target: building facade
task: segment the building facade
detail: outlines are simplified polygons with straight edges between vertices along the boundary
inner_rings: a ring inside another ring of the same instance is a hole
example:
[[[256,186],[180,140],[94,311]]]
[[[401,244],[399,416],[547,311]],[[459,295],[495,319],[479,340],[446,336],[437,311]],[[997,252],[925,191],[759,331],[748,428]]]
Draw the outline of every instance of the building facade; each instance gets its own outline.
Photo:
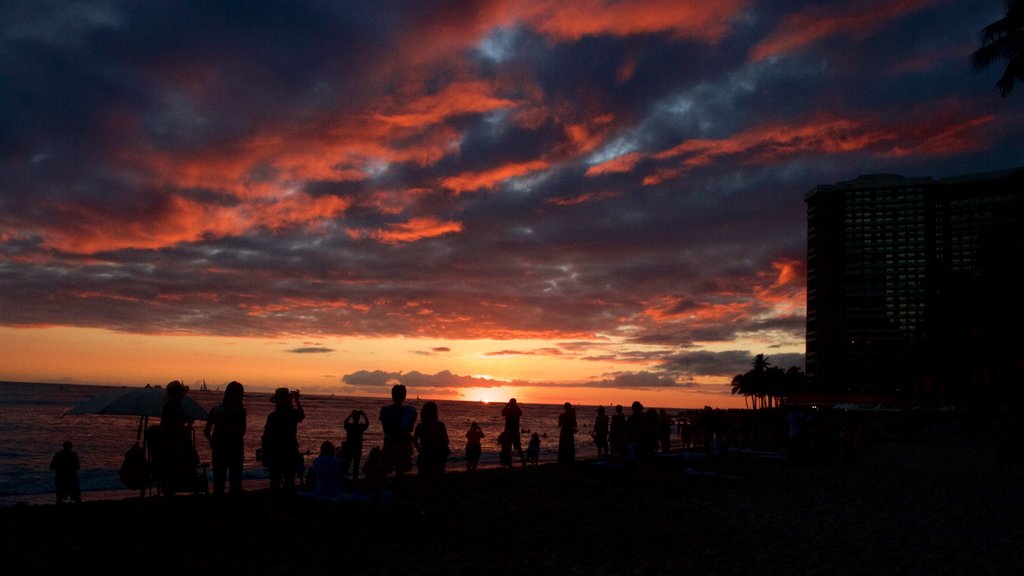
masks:
[[[923,400],[964,401],[964,395],[1004,393],[1020,381],[1023,327],[1019,292],[1024,253],[1024,168],[1002,172],[937,179],[882,174],[861,176],[851,181],[814,187],[805,197],[808,213],[806,371],[811,389],[816,392],[873,393]]]

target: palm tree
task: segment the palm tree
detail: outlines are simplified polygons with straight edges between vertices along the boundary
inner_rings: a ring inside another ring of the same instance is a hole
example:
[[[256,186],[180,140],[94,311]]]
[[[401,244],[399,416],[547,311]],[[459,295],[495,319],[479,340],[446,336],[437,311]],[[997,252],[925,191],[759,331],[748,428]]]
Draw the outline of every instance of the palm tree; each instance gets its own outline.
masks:
[[[1015,81],[1024,81],[1024,0],[1006,0],[1006,15],[983,29],[980,35],[982,46],[973,53],[973,65],[975,72],[984,69],[997,60],[1007,61],[1006,69],[996,85],[1004,98],[1013,90]]]
[[[749,409],[748,399],[751,395],[750,391],[747,391],[745,374],[736,374],[732,380],[732,395],[741,394],[744,396],[745,404],[745,408]]]

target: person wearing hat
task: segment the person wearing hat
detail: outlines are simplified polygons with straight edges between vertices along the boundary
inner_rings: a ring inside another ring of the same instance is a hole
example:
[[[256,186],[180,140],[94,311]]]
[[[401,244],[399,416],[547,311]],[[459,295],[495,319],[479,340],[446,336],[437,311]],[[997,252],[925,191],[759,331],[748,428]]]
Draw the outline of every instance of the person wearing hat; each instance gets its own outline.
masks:
[[[267,417],[262,439],[263,460],[268,469],[271,492],[283,490],[290,492],[295,489],[296,463],[298,456],[297,425],[304,420],[304,411],[301,405],[299,390],[291,391],[284,387],[279,387],[269,401],[275,404],[275,408]]]
[[[191,438],[191,421],[186,420],[181,403],[189,389],[176,379],[165,386],[165,399],[162,409],[159,430],[160,445],[158,458],[156,462],[161,489],[166,496],[172,496],[188,486],[193,477],[198,460]]]

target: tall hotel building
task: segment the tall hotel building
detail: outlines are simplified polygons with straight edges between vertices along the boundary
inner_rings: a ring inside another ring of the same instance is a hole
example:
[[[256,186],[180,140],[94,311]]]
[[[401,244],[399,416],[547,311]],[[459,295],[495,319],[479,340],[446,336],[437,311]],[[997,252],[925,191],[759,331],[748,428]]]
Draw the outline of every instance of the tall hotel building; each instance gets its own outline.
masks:
[[[874,394],[915,402],[922,400],[963,401],[1020,391],[1024,342],[1022,266],[1024,259],[1024,168],[1009,171],[938,179],[882,175],[861,176],[851,181],[817,186],[805,195],[808,217],[806,371],[812,392]]]

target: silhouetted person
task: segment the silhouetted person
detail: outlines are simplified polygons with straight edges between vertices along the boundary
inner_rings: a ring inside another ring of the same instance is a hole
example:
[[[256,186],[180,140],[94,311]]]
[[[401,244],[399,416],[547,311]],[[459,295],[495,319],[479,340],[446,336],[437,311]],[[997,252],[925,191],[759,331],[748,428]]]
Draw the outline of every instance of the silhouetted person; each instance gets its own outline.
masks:
[[[324,441],[321,445],[319,455],[312,462],[311,470],[314,477],[312,492],[314,497],[323,498],[337,498],[341,496],[342,463],[336,456],[336,448],[331,441]]]
[[[56,453],[51,460],[50,469],[55,472],[56,504],[63,504],[66,499],[76,503],[81,503],[81,497],[78,473],[80,466],[79,456],[72,450],[72,442],[66,440],[62,446],[62,450]]]
[[[667,415],[666,409],[660,409],[658,413],[657,426],[657,433],[660,446],[662,452],[669,452],[671,448],[671,441],[673,420]]]
[[[247,414],[243,404],[244,387],[238,382],[233,380],[226,386],[221,404],[214,407],[210,410],[207,422],[204,428],[204,434],[210,443],[212,455],[213,479],[213,495],[224,495],[226,478],[230,475],[230,490],[233,496],[240,495],[242,490],[242,475],[244,456],[244,437],[247,425]]]
[[[380,501],[387,472],[386,464],[383,461],[380,448],[375,446],[368,453],[366,461],[363,470],[367,490],[370,494],[372,499],[375,503]]]
[[[563,406],[563,411],[559,416],[558,420],[559,432],[559,438],[557,462],[562,465],[570,465],[574,463],[575,459],[575,434],[577,430],[577,424],[574,407],[567,401]]]
[[[187,393],[187,388],[178,380],[169,383],[165,390],[165,399],[162,410],[159,428],[159,445],[157,467],[162,490],[165,495],[172,496],[177,492],[187,489],[195,477],[198,456],[192,443],[192,420],[186,420],[181,402]]]
[[[521,431],[520,424],[523,412],[517,403],[516,398],[511,398],[502,411],[502,415],[505,421],[504,431],[506,435],[506,439],[509,443],[509,449],[514,448],[517,452],[524,467],[526,462],[522,448],[520,435]]]
[[[626,439],[627,443],[626,458],[627,465],[632,469],[638,469],[645,472],[648,459],[648,454],[651,444],[651,439],[654,435],[650,420],[645,412],[642,404],[638,401],[633,401],[631,408],[631,412],[626,421]]]
[[[483,432],[476,421],[473,421],[465,435],[467,439],[465,448],[467,464],[467,471],[476,471],[478,466],[482,451],[482,446],[481,441],[484,436]]]
[[[346,433],[346,438],[342,444],[341,454],[342,474],[349,474],[350,470],[353,481],[358,479],[363,446],[363,436],[369,425],[368,417],[363,410],[353,410],[349,417],[345,420],[343,426]]]
[[[615,409],[615,414],[611,417],[609,433],[609,446],[611,455],[620,458],[625,458],[626,454],[626,417],[623,412],[623,406],[617,405]]]
[[[526,452],[528,462],[533,465],[538,465],[539,461],[540,448],[541,444],[541,439],[538,433],[534,432],[530,438]]]
[[[609,419],[603,406],[597,407],[597,414],[591,434],[597,449],[597,457],[600,458],[608,456]]]
[[[400,491],[403,476],[412,468],[411,460],[413,451],[412,434],[417,416],[415,408],[403,405],[407,392],[404,385],[396,384],[391,389],[392,404],[382,407],[379,416],[383,430],[383,447],[381,456],[387,468],[395,472],[395,490]]]
[[[512,463],[511,458],[512,442],[508,433],[503,429],[496,440],[499,446],[499,465],[504,468],[511,467]]]
[[[305,416],[298,390],[289,392],[288,388],[282,387],[276,389],[270,401],[275,404],[274,410],[268,414],[262,438],[263,460],[268,469],[271,492],[292,492],[295,488],[295,480],[301,456],[298,449],[297,432],[298,424],[303,421]]]
[[[449,437],[445,424],[439,420],[438,409],[436,402],[428,401],[422,406],[421,421],[416,427],[413,436],[412,441],[418,453],[416,461],[417,471],[417,476],[425,502],[426,507],[435,511],[440,508],[440,495],[446,463],[451,451],[449,445]]]

